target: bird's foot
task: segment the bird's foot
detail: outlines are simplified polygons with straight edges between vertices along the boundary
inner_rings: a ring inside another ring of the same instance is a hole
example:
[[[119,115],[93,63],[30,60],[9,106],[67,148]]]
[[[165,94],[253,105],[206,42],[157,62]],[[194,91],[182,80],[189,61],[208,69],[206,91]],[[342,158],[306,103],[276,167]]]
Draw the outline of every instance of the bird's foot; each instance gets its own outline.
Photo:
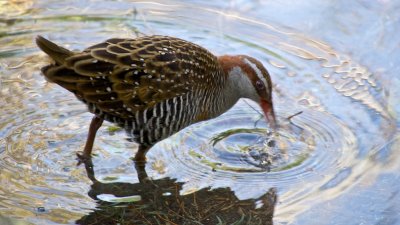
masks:
[[[77,152],[79,153],[76,153],[77,157],[77,162],[78,160],[77,166],[81,166],[79,165],[84,164],[86,165],[86,163],[91,161],[91,155],[89,154],[81,153]]]
[[[153,184],[152,180],[149,178],[145,169],[146,165],[146,160],[143,160],[143,158],[139,159],[135,157],[133,160],[138,177],[140,183],[148,183]]]

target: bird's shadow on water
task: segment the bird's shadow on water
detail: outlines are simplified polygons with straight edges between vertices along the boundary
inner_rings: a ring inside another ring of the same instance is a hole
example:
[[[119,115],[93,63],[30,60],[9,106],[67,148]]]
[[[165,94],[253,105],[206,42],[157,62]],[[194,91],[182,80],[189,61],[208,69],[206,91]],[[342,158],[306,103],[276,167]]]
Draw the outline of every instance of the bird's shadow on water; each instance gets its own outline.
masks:
[[[92,160],[85,162],[85,167],[88,177],[93,183],[88,194],[91,198],[97,201],[98,205],[95,210],[76,221],[77,224],[177,224],[181,225],[202,224],[217,224],[221,225],[226,224],[261,224],[266,225],[273,224],[273,217],[274,209],[277,199],[277,195],[275,189],[271,188],[267,193],[257,199],[239,200],[235,195],[233,191],[228,188],[219,188],[215,189],[205,188],[189,194],[184,195],[180,195],[183,183],[167,178],[156,180],[150,180],[147,176],[144,165],[136,165],[139,178],[139,183],[134,184],[130,183],[117,182],[113,183],[101,183],[95,177]],[[110,194],[120,199],[124,197],[131,197],[135,201],[125,202],[110,202],[99,199],[99,195]]]

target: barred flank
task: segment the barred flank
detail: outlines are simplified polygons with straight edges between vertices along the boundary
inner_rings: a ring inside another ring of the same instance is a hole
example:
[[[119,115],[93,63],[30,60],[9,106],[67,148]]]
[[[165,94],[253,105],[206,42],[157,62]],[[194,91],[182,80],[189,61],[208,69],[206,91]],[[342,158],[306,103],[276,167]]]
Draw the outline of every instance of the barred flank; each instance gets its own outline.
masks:
[[[49,41],[39,35],[36,40],[38,46],[56,62],[41,69],[44,75],[49,81],[59,85],[75,94],[77,98],[84,102],[92,113],[111,122],[119,124],[141,144],[150,145],[173,134],[203,117],[205,111],[213,111],[209,107],[215,92],[221,89],[225,80],[222,70],[215,56],[200,46],[177,38],[162,36],[150,36],[133,39],[110,39],[102,43],[94,45],[79,53],[72,52]]]

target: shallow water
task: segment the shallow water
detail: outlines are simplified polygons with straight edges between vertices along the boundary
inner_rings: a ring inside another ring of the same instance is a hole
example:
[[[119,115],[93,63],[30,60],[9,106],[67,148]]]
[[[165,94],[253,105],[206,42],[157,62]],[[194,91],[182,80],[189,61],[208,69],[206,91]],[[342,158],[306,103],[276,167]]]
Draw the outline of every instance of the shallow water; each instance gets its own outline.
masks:
[[[77,221],[83,224],[137,221],[152,225],[156,221],[192,224],[196,221],[206,224],[217,224],[217,217],[223,221],[238,221],[242,218],[236,213],[240,208],[247,217],[242,220],[242,224],[268,224],[274,208],[274,224],[400,224],[400,179],[398,173],[400,165],[399,104],[400,30],[399,1],[337,1],[333,3],[288,1],[284,3],[251,1],[229,1],[217,3],[161,1],[136,2],[126,1],[72,1],[65,3],[54,1],[10,1],[0,2],[0,102],[2,106],[0,112],[0,224],[72,224]],[[66,47],[78,50],[112,37],[132,37],[145,34],[160,34],[176,36],[200,44],[216,54],[248,54],[260,60],[270,71],[274,85],[274,99],[280,128],[273,138],[276,146],[265,145],[265,135],[269,130],[257,105],[248,100],[242,100],[232,109],[218,118],[193,125],[154,146],[149,153],[145,174],[135,167],[131,159],[136,150],[136,144],[128,141],[123,131],[114,131],[112,124],[107,123],[100,129],[95,143],[93,167],[76,166],[75,153],[83,148],[91,115],[74,96],[56,85],[46,83],[39,69],[49,61],[34,45],[33,40],[39,33]],[[186,215],[186,220],[179,219],[178,215]],[[303,113],[287,119],[298,112]]]

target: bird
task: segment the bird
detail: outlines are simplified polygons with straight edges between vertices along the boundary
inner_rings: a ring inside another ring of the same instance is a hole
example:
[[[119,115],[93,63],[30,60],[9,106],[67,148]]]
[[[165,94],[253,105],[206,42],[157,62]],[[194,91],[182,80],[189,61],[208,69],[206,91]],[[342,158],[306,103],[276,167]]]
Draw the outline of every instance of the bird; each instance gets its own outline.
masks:
[[[123,128],[127,133],[139,146],[134,158],[135,162],[146,162],[146,152],[156,143],[195,123],[211,119],[217,117],[228,110],[241,98],[246,98],[259,103],[267,121],[274,130],[277,126],[272,98],[272,84],[270,74],[260,61],[247,55],[225,55],[217,56],[199,45],[176,37],[155,35],[132,38],[113,38],[87,48],[80,52],[71,51],[52,42],[41,36],[37,36],[36,41],[37,46],[52,59],[51,63],[40,70],[49,82],[57,84],[71,92],[88,107],[89,111],[94,115],[91,121],[83,153],[77,153],[79,160],[90,159],[97,131],[101,127],[104,120],[114,123]]]

